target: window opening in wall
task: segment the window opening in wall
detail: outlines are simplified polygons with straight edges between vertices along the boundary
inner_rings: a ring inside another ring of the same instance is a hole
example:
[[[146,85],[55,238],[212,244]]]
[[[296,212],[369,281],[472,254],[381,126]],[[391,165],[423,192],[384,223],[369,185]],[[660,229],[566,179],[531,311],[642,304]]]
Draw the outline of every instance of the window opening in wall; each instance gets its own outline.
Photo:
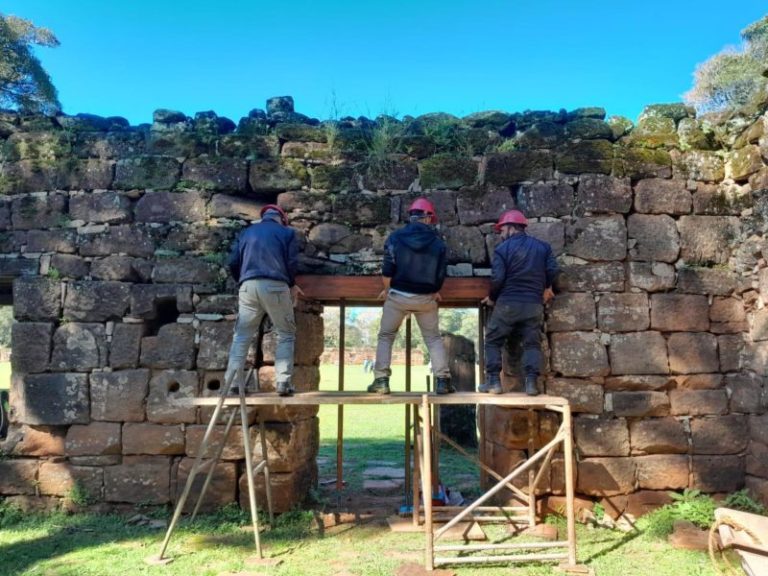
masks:
[[[8,424],[9,402],[9,394],[11,379],[11,332],[13,320],[13,309],[12,305],[0,305],[0,438],[4,438],[7,434]]]
[[[177,303],[175,298],[158,298],[155,303],[155,318],[146,321],[148,336],[156,336],[162,326],[169,324],[176,323],[180,314],[178,310]]]

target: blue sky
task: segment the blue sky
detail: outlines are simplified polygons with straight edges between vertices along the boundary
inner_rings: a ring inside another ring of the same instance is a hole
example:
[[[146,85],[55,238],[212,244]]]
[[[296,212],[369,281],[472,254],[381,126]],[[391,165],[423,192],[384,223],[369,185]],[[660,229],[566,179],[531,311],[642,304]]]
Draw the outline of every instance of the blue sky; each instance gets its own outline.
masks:
[[[739,30],[768,12],[765,0],[698,1],[660,0],[482,0],[346,0],[342,1],[304,0],[123,0],[3,0],[1,12],[25,17],[54,31],[62,46],[37,51],[57,87],[65,112],[124,116],[133,123],[150,122],[154,108],[178,109],[189,115],[211,109],[236,121],[253,108],[263,108],[268,96],[293,95],[298,111],[322,119],[337,115],[418,114],[442,110],[459,116],[486,109],[514,111],[595,106],[635,119],[647,103],[678,101],[690,85],[694,66],[727,45],[739,44]]]

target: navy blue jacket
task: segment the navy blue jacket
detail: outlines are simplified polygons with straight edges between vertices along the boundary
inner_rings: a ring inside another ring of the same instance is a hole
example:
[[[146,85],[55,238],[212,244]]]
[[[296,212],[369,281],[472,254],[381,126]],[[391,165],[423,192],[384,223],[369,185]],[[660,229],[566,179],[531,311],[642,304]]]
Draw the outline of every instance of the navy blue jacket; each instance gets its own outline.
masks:
[[[442,287],[446,273],[446,245],[431,226],[418,222],[412,222],[391,234],[386,241],[382,275],[391,278],[390,287],[405,292],[416,294],[428,294],[438,292]]]
[[[532,237],[523,232],[519,232],[506,239],[495,248],[492,263],[492,273],[490,299],[496,302],[528,302],[541,303],[544,290],[554,286],[560,271],[549,244]]]
[[[290,286],[294,285],[296,272],[298,267],[298,244],[294,230],[270,219],[266,219],[258,223],[252,224],[242,231],[232,247],[229,259],[229,267],[230,271],[239,284],[250,279],[271,279],[285,282]]]

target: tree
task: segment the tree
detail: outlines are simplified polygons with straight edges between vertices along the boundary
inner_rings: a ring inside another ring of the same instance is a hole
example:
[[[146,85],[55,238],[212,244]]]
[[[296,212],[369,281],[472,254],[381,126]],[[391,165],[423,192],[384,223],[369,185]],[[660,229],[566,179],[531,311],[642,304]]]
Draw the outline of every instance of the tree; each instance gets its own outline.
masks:
[[[694,76],[694,86],[683,96],[686,101],[696,107],[699,112],[717,111],[747,107],[764,103],[759,100],[764,94],[768,81],[763,75],[768,67],[768,15],[742,30],[741,35],[743,43],[741,49],[727,48],[697,66]]]
[[[49,29],[36,27],[31,21],[13,16],[0,14],[0,107],[8,107],[32,113],[52,113],[60,109],[57,92],[49,76],[32,50],[33,45],[52,47],[59,46],[59,41]]]

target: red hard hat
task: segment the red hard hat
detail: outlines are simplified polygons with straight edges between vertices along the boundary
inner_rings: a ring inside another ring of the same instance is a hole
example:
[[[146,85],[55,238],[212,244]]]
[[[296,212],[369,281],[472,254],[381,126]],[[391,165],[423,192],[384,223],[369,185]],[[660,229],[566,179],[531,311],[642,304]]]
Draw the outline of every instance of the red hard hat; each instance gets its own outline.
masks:
[[[288,226],[288,219],[285,213],[282,208],[277,205],[273,204],[269,204],[262,207],[260,212],[260,216],[263,217],[266,212],[271,209],[276,211],[280,213],[282,224]]]
[[[425,198],[421,197],[415,200],[411,205],[408,210],[409,213],[416,212],[422,212],[432,216],[433,218],[433,223],[437,223],[437,217],[434,206],[430,201]]]
[[[519,224],[517,225],[527,226],[528,224],[527,220],[523,213],[518,210],[508,210],[501,215],[497,223],[495,224],[494,228],[498,233],[504,225]]]

